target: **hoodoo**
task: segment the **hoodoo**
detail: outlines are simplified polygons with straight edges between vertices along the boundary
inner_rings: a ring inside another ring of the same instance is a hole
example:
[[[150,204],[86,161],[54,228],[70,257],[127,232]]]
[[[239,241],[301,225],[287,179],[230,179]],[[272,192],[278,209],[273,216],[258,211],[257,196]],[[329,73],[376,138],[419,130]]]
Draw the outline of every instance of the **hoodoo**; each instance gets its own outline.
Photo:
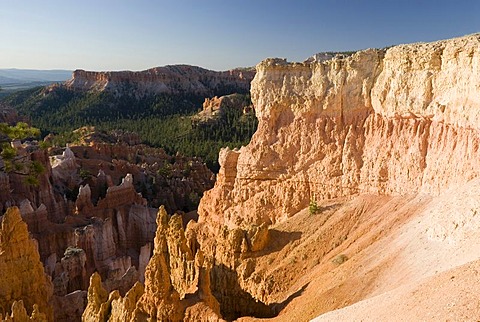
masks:
[[[278,321],[340,321],[344,320],[399,321],[479,320],[480,236],[480,33],[443,41],[396,46],[386,49],[367,49],[353,54],[312,59],[302,63],[289,63],[282,59],[268,59],[258,64],[251,88],[251,97],[259,123],[251,142],[240,149],[223,149],[219,156],[220,169],[214,188],[206,192],[200,202],[198,223],[192,220],[185,226],[179,214],[170,216],[162,206],[157,214],[153,254],[147,265],[150,244],[141,243],[137,256],[144,272],[144,283],[129,281],[130,290],[115,290],[104,276],[95,273],[90,279],[87,308],[82,315],[84,321],[126,321],[149,320],[176,321],[249,321],[266,318]],[[82,260],[83,253],[71,249],[64,263]],[[38,300],[40,312],[46,312],[46,297],[27,303],[27,311]],[[77,202],[78,213],[88,212],[92,205]],[[148,212],[148,232],[153,232],[153,214]],[[0,258],[4,241],[7,235],[0,230]],[[112,214],[112,222],[126,222],[126,218]],[[94,193],[83,185],[80,196]],[[121,187],[129,186],[127,178]]]

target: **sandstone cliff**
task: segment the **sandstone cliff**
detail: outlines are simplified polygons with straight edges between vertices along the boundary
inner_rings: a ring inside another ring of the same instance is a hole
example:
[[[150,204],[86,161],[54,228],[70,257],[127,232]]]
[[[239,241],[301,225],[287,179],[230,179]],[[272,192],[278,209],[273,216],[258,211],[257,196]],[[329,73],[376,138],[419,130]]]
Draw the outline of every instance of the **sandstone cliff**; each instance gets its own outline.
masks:
[[[251,91],[259,126],[249,145],[238,150],[223,149],[219,156],[221,167],[215,186],[201,199],[199,223],[190,222],[184,232],[177,217],[169,218],[162,210],[158,213],[154,255],[146,268],[145,289],[138,283],[123,297],[113,291],[109,296],[95,277],[90,287],[89,308],[84,314],[85,321],[108,316],[113,320],[142,318],[198,320],[202,313],[206,321],[220,319],[250,321],[256,318],[276,317],[280,321],[307,320],[326,312],[319,320],[344,320],[357,319],[391,320],[393,316],[413,320],[436,320],[448,317],[459,320],[477,320],[480,316],[478,306],[472,305],[478,293],[478,275],[479,179],[478,99],[480,55],[480,34],[434,43],[396,46],[387,50],[365,50],[351,56],[297,63],[271,58],[259,64]],[[311,201],[317,204],[316,215],[305,209]],[[450,295],[441,297],[430,290],[438,287]]]
[[[46,320],[53,321],[53,314],[51,301],[53,292],[52,282],[46,275],[43,268],[35,241],[30,238],[25,222],[23,222],[19,209],[15,207],[7,209],[5,214],[1,217],[0,240],[0,307],[1,309],[0,320],[2,320],[2,314],[16,318],[15,321],[25,321],[25,317],[32,314],[37,316],[36,321]],[[41,311],[43,318],[39,317]]]
[[[478,264],[478,252],[473,250],[475,235],[468,227],[478,226],[476,192],[465,184],[479,175],[478,97],[480,56],[480,34],[433,43],[396,46],[387,50],[365,50],[346,58],[292,64],[275,58],[259,63],[251,91],[259,126],[249,145],[239,150],[222,150],[219,157],[221,168],[215,187],[202,198],[199,210],[199,246],[219,263],[237,273],[236,280],[243,290],[265,304],[274,304],[275,311],[287,307],[277,318],[283,321],[311,318],[319,314],[360,302],[352,308],[325,316],[325,320],[353,319],[359,311],[359,319],[375,316],[380,320],[389,320],[391,310],[400,307],[409,312],[407,319],[436,319],[448,316],[458,319],[477,319],[479,310],[467,304],[472,298],[465,294],[466,284],[444,285],[446,271],[461,275],[462,282],[473,283],[479,278],[467,269]],[[258,255],[243,254],[235,264],[235,251],[223,248],[222,232],[228,227],[230,232],[265,223],[271,224],[270,239]],[[429,285],[451,289],[460,306],[441,311],[431,307],[441,308],[444,301],[426,298]],[[310,201],[318,203],[320,216],[309,217],[305,212],[290,218],[308,206]],[[458,199],[468,201],[464,210],[435,205],[445,198],[459,205]],[[406,308],[414,304],[406,299],[417,293],[418,306],[413,314]],[[373,307],[385,299],[389,300],[377,312]],[[377,294],[377,300],[359,302]],[[460,252],[453,259],[449,255],[453,250]],[[248,314],[260,317],[260,309]],[[223,269],[217,276],[226,275]]]
[[[233,88],[248,91],[250,87],[250,83],[254,75],[254,70],[234,70],[219,72],[207,70],[199,67],[186,65],[171,65],[173,66],[158,67],[143,71],[135,72],[130,71],[112,72],[95,72],[80,70],[73,71],[72,79],[65,83],[66,87],[78,91],[109,91],[115,93],[119,93],[130,87],[130,89],[134,89],[136,94],[156,94],[160,93],[175,94],[187,93],[208,96],[227,94],[227,92]]]
[[[291,63],[277,59],[268,59],[258,65],[251,92],[259,123],[258,128],[249,145],[237,151],[224,150],[220,154],[221,170],[215,187],[202,200],[199,211],[200,221],[214,222],[231,227],[282,221],[307,206],[311,199],[321,200],[364,193],[387,194],[392,195],[422,193],[437,195],[448,188],[463,183],[480,174],[476,159],[480,158],[478,130],[480,123],[478,92],[479,85],[480,35],[473,35],[460,38],[432,43],[395,46],[387,50],[365,50],[348,57],[315,62]]]
[[[145,236],[155,230],[151,212],[145,210],[143,199],[135,193],[131,175],[118,186],[111,185],[105,196],[94,205],[94,181],[111,182],[104,173],[81,189],[72,208],[76,211],[66,222],[80,226],[72,237],[67,230],[62,237],[75,247],[67,249],[53,237],[43,245],[63,258],[49,257],[49,271],[57,278],[56,291],[86,286],[86,277],[97,268],[101,272],[90,277],[87,308],[82,319],[122,321],[152,319],[163,320],[210,321],[277,317],[281,321],[304,320],[338,309],[318,318],[326,320],[366,319],[391,320],[393,313],[408,320],[478,320],[480,316],[478,305],[478,243],[480,222],[479,139],[479,103],[480,34],[465,37],[433,43],[396,46],[387,50],[365,50],[350,56],[300,63],[288,63],[283,60],[269,59],[259,64],[251,92],[260,126],[249,145],[239,150],[224,149],[219,156],[221,167],[215,186],[201,200],[199,223],[191,222],[184,229],[179,215],[169,217],[163,208],[157,213],[153,254]],[[134,271],[126,269],[138,258],[138,270],[145,271],[145,286],[134,282]],[[35,220],[25,212],[36,228],[48,217],[44,207],[35,209]],[[317,204],[315,216],[306,209],[310,201]],[[110,162],[114,166],[126,169],[129,164]],[[431,290],[442,289],[442,297]],[[23,210],[34,209],[24,203]],[[65,173],[73,169],[66,164]]]
[[[233,110],[242,111],[243,114],[248,113],[253,110],[253,106],[249,103],[249,99],[245,95],[237,94],[231,94],[223,96],[220,97],[206,98],[203,104],[201,111],[192,117],[193,123],[214,123],[220,119],[224,115]]]

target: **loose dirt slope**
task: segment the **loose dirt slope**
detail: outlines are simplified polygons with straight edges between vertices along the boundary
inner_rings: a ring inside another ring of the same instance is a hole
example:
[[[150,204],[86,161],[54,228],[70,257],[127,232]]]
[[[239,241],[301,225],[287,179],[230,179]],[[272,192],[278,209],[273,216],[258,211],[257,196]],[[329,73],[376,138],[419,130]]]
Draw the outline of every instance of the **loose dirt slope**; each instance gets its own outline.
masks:
[[[280,250],[273,252],[258,260],[257,268],[277,286],[269,301],[274,302],[286,300],[287,295],[291,295],[291,300],[274,321],[306,321],[320,315],[315,321],[410,321],[419,320],[436,321],[440,320],[475,321],[480,318],[480,250],[477,245],[480,238],[480,179],[475,179],[462,187],[450,190],[435,198],[423,195],[395,197],[364,195],[348,200],[338,200],[323,204],[323,209],[319,214],[311,215],[305,210],[283,223],[274,227],[276,233],[267,251],[287,242],[284,237],[290,235],[290,242]]]

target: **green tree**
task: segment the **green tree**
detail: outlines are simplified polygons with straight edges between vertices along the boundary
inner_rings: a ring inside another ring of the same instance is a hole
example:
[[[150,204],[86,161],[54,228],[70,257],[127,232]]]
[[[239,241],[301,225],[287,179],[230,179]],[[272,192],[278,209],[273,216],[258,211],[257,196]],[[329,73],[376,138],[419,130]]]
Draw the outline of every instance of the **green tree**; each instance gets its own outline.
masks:
[[[0,157],[2,162],[0,164],[0,171],[11,172],[26,176],[26,182],[31,185],[38,185],[38,175],[44,172],[44,166],[39,161],[32,161],[25,155],[19,155],[12,143],[14,141],[39,136],[40,132],[38,129],[34,128],[23,122],[18,122],[14,127],[5,123],[0,123]]]

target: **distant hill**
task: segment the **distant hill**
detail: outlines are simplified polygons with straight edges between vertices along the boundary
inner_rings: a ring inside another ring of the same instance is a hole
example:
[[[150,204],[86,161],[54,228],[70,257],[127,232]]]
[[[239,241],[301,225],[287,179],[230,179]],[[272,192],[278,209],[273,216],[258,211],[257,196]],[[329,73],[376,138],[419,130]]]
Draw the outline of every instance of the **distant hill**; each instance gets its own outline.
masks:
[[[46,86],[54,83],[63,82],[70,78],[72,74],[72,71],[64,70],[42,70],[20,69],[0,69],[0,98],[7,96],[17,91],[40,86]]]
[[[95,72],[76,70],[68,81],[44,87],[37,87],[15,92],[3,98],[4,102],[32,120],[33,125],[41,130],[44,135],[51,133],[60,134],[66,137],[67,142],[73,130],[85,126],[94,126],[100,130],[120,129],[137,133],[143,142],[152,146],[161,147],[172,155],[178,151],[187,156],[201,156],[213,170],[218,170],[217,158],[220,147],[228,146],[232,148],[247,144],[256,129],[256,118],[253,109],[242,109],[251,104],[249,95],[250,83],[256,72],[252,69],[238,69],[220,72],[213,71],[194,66],[182,65],[175,65],[154,68],[138,72],[123,71],[119,72]],[[193,122],[190,117],[202,109],[202,103],[207,99],[238,93],[239,108],[227,109],[212,123]]]
[[[72,77],[72,71],[66,70],[44,70],[22,69],[0,69],[0,85],[13,84],[19,84],[32,83],[45,82],[49,83],[56,82],[63,82]]]

